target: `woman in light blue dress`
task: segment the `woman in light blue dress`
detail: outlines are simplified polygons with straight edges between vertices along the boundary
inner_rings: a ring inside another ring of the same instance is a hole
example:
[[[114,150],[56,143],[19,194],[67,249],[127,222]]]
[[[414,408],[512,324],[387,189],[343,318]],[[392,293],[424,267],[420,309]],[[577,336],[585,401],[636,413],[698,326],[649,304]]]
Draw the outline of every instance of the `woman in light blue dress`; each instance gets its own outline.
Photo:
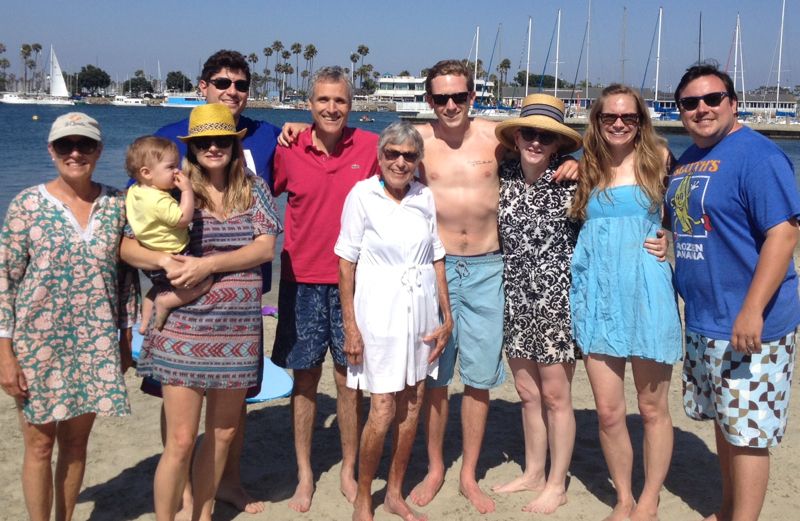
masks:
[[[581,179],[571,210],[572,216],[584,220],[572,260],[572,283],[570,298],[574,336],[583,354],[597,409],[601,445],[617,495],[616,506],[606,520],[653,520],[658,516],[658,497],[670,464],[673,441],[672,423],[668,407],[668,392],[673,364],[680,358],[682,351],[681,330],[670,265],[649,254],[644,247],[645,240],[660,235],[664,182],[671,156],[664,141],[653,130],[646,105],[638,93],[622,85],[610,85],[593,104],[584,140],[584,155],[581,161]],[[633,496],[631,483],[633,452],[626,422],[624,376],[626,360],[630,360],[644,432],[645,485],[637,502]]]

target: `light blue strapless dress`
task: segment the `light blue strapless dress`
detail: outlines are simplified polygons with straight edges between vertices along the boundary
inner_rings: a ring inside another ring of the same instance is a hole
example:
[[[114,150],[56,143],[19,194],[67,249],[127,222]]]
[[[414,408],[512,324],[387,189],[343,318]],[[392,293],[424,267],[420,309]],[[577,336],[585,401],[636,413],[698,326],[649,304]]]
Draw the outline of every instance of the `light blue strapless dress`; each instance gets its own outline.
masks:
[[[587,206],[587,219],[581,229],[572,260],[572,280],[570,299],[574,337],[584,354],[603,354],[618,357],[638,357],[671,364],[679,360],[682,353],[682,336],[676,296],[672,282],[672,267],[666,262],[660,262],[643,248],[646,237],[654,237],[661,225],[659,211],[650,212],[648,199],[638,185],[624,185],[592,193]]]

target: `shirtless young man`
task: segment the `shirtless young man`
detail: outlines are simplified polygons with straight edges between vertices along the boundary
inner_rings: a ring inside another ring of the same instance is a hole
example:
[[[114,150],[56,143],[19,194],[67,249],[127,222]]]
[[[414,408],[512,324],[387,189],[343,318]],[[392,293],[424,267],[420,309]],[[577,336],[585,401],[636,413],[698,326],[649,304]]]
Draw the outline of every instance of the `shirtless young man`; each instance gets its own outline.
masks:
[[[428,474],[412,491],[410,497],[415,504],[424,506],[434,498],[444,479],[443,443],[448,413],[448,384],[452,381],[457,351],[460,359],[459,374],[465,387],[462,404],[463,463],[460,472],[460,491],[481,514],[495,510],[494,501],[479,488],[475,475],[489,408],[489,390],[503,383],[505,375],[501,354],[504,299],[502,281],[503,264],[497,229],[497,212],[499,196],[498,167],[504,151],[494,133],[496,123],[480,119],[469,120],[468,113],[475,96],[473,78],[468,68],[457,60],[442,60],[431,68],[426,80],[426,97],[438,120],[417,126],[424,140],[425,156],[420,171],[423,180],[433,192],[437,210],[439,233],[447,253],[446,265],[453,317],[455,325],[450,342],[441,356],[438,379],[428,381],[424,414],[429,462]],[[573,160],[567,170],[575,177],[576,165]]]

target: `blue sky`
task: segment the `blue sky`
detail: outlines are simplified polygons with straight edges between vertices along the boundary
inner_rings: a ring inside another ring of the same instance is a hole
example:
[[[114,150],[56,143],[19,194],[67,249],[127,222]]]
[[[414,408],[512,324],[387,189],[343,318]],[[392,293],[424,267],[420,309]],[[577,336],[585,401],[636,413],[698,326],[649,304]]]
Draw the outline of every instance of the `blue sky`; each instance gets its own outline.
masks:
[[[0,8],[0,40],[8,49],[5,56],[13,63],[8,72],[20,73],[19,47],[23,43],[40,42],[45,49],[54,44],[63,69],[72,72],[87,64],[99,65],[115,79],[123,80],[138,68],[155,77],[159,60],[163,78],[170,70],[181,70],[194,79],[205,57],[223,47],[260,55],[257,70],[264,69],[263,48],[280,39],[287,48],[292,42],[313,43],[319,52],[314,65],[350,65],[349,56],[362,43],[371,49],[365,60],[382,73],[397,73],[404,69],[417,73],[442,58],[466,58],[478,25],[481,29],[479,57],[488,65],[498,27],[502,23],[499,55],[512,61],[510,76],[524,67],[528,15],[533,17],[532,72],[541,72],[559,7],[562,13],[559,77],[572,83],[575,76],[588,13],[588,0],[499,0],[495,2],[464,0],[408,0],[404,2],[365,0],[279,2],[250,0],[230,1],[185,0],[180,2],[147,0],[70,2],[51,0],[32,0]],[[589,81],[605,83],[622,80],[623,7],[627,6],[624,81],[635,86],[641,85],[660,5],[664,5],[660,89],[674,88],[682,72],[698,55],[698,17],[703,10],[703,58],[716,58],[724,68],[732,47],[737,10],[741,15],[746,87],[776,84],[781,1],[668,0],[592,0]],[[800,85],[800,0],[787,0],[781,80],[782,86]],[[655,77],[655,50],[644,85],[653,87]],[[585,77],[585,60],[578,71],[579,81]],[[554,64],[548,63],[547,74],[554,74]],[[500,63],[497,50],[491,69]],[[556,59],[554,43],[549,61]],[[275,55],[268,62],[274,68]]]

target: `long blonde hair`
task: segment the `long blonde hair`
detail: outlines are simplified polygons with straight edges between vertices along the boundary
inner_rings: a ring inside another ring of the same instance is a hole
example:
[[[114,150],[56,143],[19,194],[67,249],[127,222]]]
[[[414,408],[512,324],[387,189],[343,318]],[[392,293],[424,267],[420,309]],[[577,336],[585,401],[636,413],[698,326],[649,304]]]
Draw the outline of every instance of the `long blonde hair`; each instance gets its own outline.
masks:
[[[182,171],[190,178],[195,198],[195,205],[197,209],[207,209],[212,212],[228,216],[236,212],[245,212],[252,204],[252,181],[246,173],[241,156],[241,147],[240,138],[236,137],[231,152],[231,160],[227,167],[226,176],[226,184],[221,208],[215,208],[208,194],[208,186],[209,182],[208,175],[199,164],[190,143],[187,144],[187,152],[182,164]]]
[[[599,118],[605,100],[614,95],[627,95],[632,97],[635,101],[639,118],[638,130],[634,142],[634,151],[635,155],[634,170],[636,182],[643,191],[649,201],[649,210],[654,211],[661,205],[664,192],[664,182],[667,169],[664,158],[666,147],[666,140],[657,135],[653,128],[645,102],[638,92],[622,84],[613,84],[604,89],[591,108],[588,125],[583,137],[583,154],[580,164],[580,179],[569,213],[571,217],[582,220],[586,219],[586,207],[591,194],[596,188],[604,192],[613,183],[613,175],[611,165],[611,154],[608,144],[603,138]]]

